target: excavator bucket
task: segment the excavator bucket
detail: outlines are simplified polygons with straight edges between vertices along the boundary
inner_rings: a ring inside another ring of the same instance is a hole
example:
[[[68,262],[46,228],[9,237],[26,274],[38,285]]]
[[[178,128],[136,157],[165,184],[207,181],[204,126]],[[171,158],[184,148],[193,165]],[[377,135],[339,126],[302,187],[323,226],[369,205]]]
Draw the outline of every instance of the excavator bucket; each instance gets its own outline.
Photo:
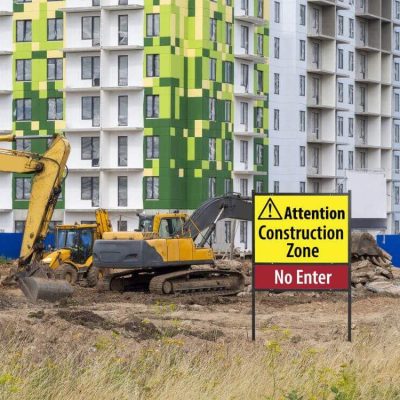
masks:
[[[351,248],[352,262],[369,259],[372,263],[383,267],[391,264],[392,257],[385,251],[379,247],[374,237],[370,233],[364,232],[353,232],[351,236],[352,241]]]
[[[21,277],[17,279],[18,284],[20,288],[29,301],[34,303],[38,300],[43,300],[53,302],[61,300],[68,297],[72,295],[73,289],[71,285],[66,281],[62,280],[58,280],[30,276],[26,277]]]

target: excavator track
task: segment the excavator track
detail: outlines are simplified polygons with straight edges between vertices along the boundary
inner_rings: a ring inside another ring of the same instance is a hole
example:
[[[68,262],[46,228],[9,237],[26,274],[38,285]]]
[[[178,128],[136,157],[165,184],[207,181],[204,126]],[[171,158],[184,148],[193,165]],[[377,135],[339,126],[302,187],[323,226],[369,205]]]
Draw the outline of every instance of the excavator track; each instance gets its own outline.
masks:
[[[245,279],[244,275],[238,271],[220,270],[205,269],[203,270],[188,270],[159,275],[151,279],[149,286],[150,294],[168,295],[186,293],[211,292],[216,292],[225,295],[233,295],[239,293],[244,289]]]

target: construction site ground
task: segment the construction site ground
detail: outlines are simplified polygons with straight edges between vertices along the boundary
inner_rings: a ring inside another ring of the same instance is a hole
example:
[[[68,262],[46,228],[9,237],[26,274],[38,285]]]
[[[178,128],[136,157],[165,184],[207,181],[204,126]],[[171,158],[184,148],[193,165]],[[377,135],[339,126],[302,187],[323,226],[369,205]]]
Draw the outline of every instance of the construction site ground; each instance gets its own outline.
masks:
[[[347,333],[347,293],[296,293],[292,292],[274,293],[257,293],[257,342],[255,346],[251,343],[251,295],[219,297],[215,294],[199,294],[172,296],[156,296],[145,292],[113,293],[77,286],[73,297],[56,304],[41,302],[34,305],[28,302],[17,288],[2,287],[0,291],[0,340],[2,349],[11,347],[16,354],[29,353],[29,359],[39,365],[58,354],[64,355],[77,354],[81,357],[90,357],[106,348],[111,348],[112,354],[130,354],[134,358],[142,351],[164,351],[174,344],[184,349],[184,358],[196,352],[212,352],[211,359],[223,349],[235,348],[238,354],[249,355],[268,350],[273,361],[274,344],[285,346],[295,359],[305,351],[326,351],[340,354],[345,360],[348,352],[353,352],[355,348],[346,343]],[[363,288],[353,289],[353,316],[352,331],[356,347],[371,341],[372,348],[381,342],[383,333],[387,339],[377,351],[381,360],[374,360],[381,369],[387,368],[387,355],[399,353],[398,344],[400,337],[400,297],[372,293]],[[302,390],[315,390],[302,385],[300,389],[292,387],[298,378],[291,382],[286,372],[280,385],[278,376],[270,385],[265,382],[266,387],[232,388],[235,395],[231,396],[228,389],[213,396],[218,387],[193,389],[193,393],[166,394],[157,386],[151,386],[136,396],[120,393],[118,399],[164,398],[179,399],[203,398],[230,399],[236,398],[291,399],[325,398],[346,399],[371,398],[388,399],[400,397],[378,393],[376,398],[368,392],[352,397],[314,397],[305,394],[301,397]],[[73,388],[71,392],[64,390],[41,398],[101,399],[116,398],[104,391],[77,394]],[[34,393],[31,388],[15,387],[22,392],[14,397],[2,382],[2,377],[15,376],[8,372],[9,364],[5,362],[0,369],[0,394],[8,398],[34,398],[23,393]],[[261,371],[267,371],[273,364],[269,362]],[[361,382],[360,390],[368,390]],[[18,341],[24,342],[20,351]],[[337,361],[341,368],[345,363]],[[18,383],[24,378],[15,378]],[[242,390],[248,392],[244,398]]]

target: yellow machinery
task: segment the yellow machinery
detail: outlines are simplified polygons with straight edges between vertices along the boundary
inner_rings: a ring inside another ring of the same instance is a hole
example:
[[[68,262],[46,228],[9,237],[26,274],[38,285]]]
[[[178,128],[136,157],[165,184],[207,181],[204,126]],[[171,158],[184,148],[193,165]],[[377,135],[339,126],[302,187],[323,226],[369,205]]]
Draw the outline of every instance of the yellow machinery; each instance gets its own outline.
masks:
[[[225,218],[245,220],[252,220],[252,205],[249,199],[233,194],[211,199],[201,205],[190,217],[185,213],[160,214],[150,217],[141,217],[139,232],[111,232],[103,234],[103,239],[95,242],[93,253],[94,257],[94,265],[99,268],[123,270],[122,272],[106,274],[105,284],[112,290],[124,291],[143,283],[147,283],[151,293],[168,294],[201,291],[220,291],[224,293],[236,293],[244,288],[244,277],[240,272],[198,267],[202,265],[214,265],[214,251],[206,245],[216,228],[216,223]]]
[[[57,279],[63,279],[72,284],[76,283],[78,279],[86,279],[87,283],[89,287],[95,287],[102,274],[97,268],[93,266],[93,256],[92,254],[94,241],[102,238],[104,233],[112,231],[111,224],[106,210],[98,209],[96,212],[96,224],[88,224],[60,225],[56,227],[56,249],[43,258],[42,263],[54,271]]]
[[[55,136],[48,150],[42,155],[14,150],[0,149],[0,172],[32,174],[32,180],[29,206],[18,264],[18,269],[14,277],[24,294],[32,301],[39,299],[52,300],[57,300],[72,294],[72,287],[65,281],[55,280],[51,271],[42,266],[41,261],[44,249],[43,243],[48,231],[49,224],[56,206],[58,197],[61,192],[66,169],[66,165],[70,150],[70,146],[67,140],[61,136]],[[15,141],[15,135],[0,136],[0,141],[5,142]],[[34,136],[29,139],[47,138],[42,136]]]

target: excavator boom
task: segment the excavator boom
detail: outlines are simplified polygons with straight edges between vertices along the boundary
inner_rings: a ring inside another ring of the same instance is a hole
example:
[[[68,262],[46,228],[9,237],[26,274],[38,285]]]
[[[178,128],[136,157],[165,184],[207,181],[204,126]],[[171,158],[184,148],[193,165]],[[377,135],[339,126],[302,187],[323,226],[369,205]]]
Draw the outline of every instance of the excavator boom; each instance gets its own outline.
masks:
[[[49,280],[46,274],[40,267],[39,263],[43,250],[43,242],[47,234],[49,225],[61,191],[67,162],[70,151],[70,146],[67,140],[61,136],[56,136],[47,151],[42,155],[12,150],[0,149],[0,172],[22,173],[33,175],[29,205],[19,260],[19,270],[15,277],[25,295],[32,300],[42,299],[54,300],[71,294],[71,289],[63,283]],[[2,141],[13,141],[15,136],[2,137]]]

